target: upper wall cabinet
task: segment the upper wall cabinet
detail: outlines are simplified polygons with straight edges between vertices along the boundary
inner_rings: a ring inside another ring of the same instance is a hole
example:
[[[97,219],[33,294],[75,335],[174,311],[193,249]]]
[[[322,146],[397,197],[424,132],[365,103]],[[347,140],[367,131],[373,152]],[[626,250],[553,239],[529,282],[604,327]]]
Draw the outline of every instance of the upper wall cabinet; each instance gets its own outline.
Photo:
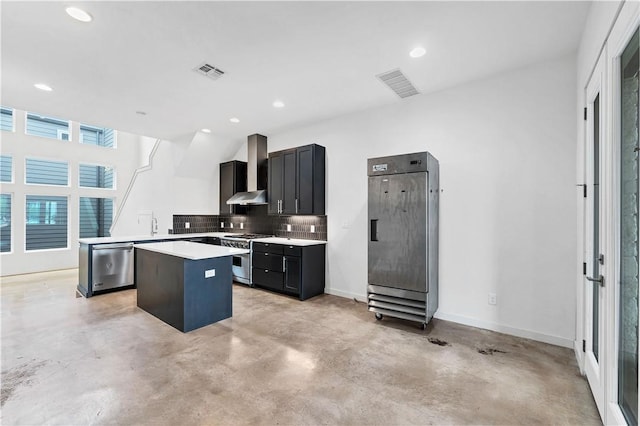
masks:
[[[269,154],[269,214],[299,215],[325,215],[325,147],[316,144],[312,144]]]
[[[219,214],[242,214],[246,213],[246,207],[238,205],[229,205],[225,202],[237,192],[245,192],[247,189],[247,163],[239,161],[228,161],[230,162],[220,163],[220,201]]]

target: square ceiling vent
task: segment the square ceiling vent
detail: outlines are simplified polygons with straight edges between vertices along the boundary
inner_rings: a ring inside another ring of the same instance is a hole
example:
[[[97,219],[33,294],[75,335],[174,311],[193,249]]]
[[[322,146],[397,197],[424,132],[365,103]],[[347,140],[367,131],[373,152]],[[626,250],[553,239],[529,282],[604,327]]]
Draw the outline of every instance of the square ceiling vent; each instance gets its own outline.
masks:
[[[206,62],[203,63],[194,68],[193,71],[210,78],[216,80],[223,76],[226,73],[218,68]]]
[[[402,72],[401,70],[395,69],[375,76],[384,84],[388,87],[401,98],[404,98],[419,94],[417,90]]]

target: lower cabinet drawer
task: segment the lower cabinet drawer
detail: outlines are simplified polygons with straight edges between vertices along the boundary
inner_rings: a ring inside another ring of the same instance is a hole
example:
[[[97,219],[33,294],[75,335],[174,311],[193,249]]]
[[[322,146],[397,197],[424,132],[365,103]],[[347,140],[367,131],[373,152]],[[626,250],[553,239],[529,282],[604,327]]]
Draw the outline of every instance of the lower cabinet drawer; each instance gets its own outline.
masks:
[[[266,269],[272,271],[283,272],[283,256],[276,254],[260,252],[253,252],[252,257],[252,267],[260,269]]]
[[[284,287],[284,274],[281,272],[260,268],[256,268],[254,267],[252,271],[252,281],[254,285],[256,285],[281,291]]]

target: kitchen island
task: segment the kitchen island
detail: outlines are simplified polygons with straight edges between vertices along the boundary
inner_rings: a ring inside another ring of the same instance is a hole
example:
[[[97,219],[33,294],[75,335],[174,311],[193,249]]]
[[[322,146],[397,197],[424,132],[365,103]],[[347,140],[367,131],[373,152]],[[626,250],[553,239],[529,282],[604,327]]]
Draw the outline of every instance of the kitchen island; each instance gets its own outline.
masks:
[[[249,250],[210,245],[184,241],[170,241],[153,243],[135,244],[135,282],[137,289],[137,306],[184,333],[216,322],[232,316],[232,255],[249,253]]]

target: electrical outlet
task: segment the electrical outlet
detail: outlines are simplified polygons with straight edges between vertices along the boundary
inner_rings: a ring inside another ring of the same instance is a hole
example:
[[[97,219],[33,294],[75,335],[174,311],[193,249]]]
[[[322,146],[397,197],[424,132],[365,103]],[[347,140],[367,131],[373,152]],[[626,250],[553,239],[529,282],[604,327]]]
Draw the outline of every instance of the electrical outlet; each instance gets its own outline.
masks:
[[[315,233],[315,225],[310,225],[310,231],[311,233]]]
[[[215,269],[211,269],[209,270],[205,270],[205,278],[210,278],[215,276]]]
[[[244,223],[240,223],[240,229],[244,229]]]
[[[288,224],[286,226],[287,232],[291,232],[292,227],[290,226],[292,225]]]
[[[220,222],[220,227],[223,228],[224,228],[224,222]]]
[[[488,296],[488,304],[492,305],[496,305],[497,303],[497,297],[496,293],[489,293]]]
[[[234,225],[233,223],[230,223],[230,228],[233,229]]]
[[[186,222],[185,225],[185,229],[189,229],[190,227],[190,222]]]

